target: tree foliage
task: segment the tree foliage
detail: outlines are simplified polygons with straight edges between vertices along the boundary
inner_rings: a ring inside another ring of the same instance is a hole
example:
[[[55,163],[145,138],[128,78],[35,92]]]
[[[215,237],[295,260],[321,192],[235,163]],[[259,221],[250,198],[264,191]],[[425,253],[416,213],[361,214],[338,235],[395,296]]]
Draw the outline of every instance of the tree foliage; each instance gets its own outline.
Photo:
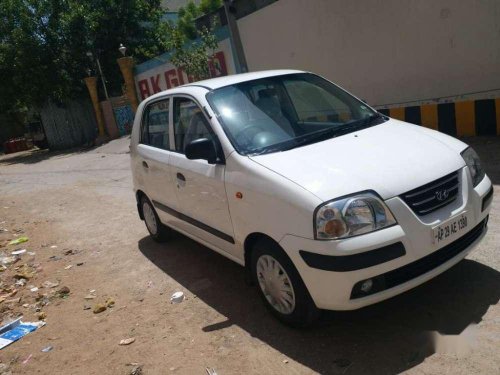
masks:
[[[187,50],[185,42],[198,37],[194,22],[196,17],[214,11],[222,5],[222,0],[202,0],[198,6],[192,2],[180,9],[177,26],[163,20],[165,10],[160,7],[161,0],[0,0],[0,113],[17,112],[23,109],[40,107],[48,100],[62,102],[66,99],[80,95],[88,95],[82,80],[87,74],[87,70],[91,69],[93,75],[97,75],[95,61],[87,56],[88,51],[99,58],[107,82],[110,95],[121,95],[122,78],[115,59],[121,57],[118,48],[121,42],[127,47],[127,53],[140,62],[158,55],[168,50],[175,50],[175,64],[182,67],[193,76],[206,78],[208,70],[206,63],[217,44],[212,32],[207,30],[201,34],[201,42],[189,43]]]
[[[173,28],[170,34],[170,47],[174,50],[171,59],[173,64],[178,67],[183,69],[187,75],[195,78],[195,80],[200,80],[210,78],[210,74],[209,63],[214,57],[215,50],[218,46],[218,42],[213,32],[213,28],[209,30],[205,27],[199,34],[199,40],[191,42],[186,45],[184,36],[178,28]]]
[[[208,14],[216,10],[222,6],[222,0],[201,0],[200,5],[199,3],[199,8],[202,14]]]
[[[205,14],[208,14],[216,10],[222,6],[222,0],[202,0],[198,6],[192,1],[188,2],[185,7],[180,8],[178,12],[178,16],[177,27],[180,34],[184,36],[186,40],[192,40],[196,39],[199,35],[196,29],[195,24],[195,19]]]
[[[198,7],[194,2],[190,1],[185,7],[181,7],[178,12],[178,17],[176,29],[179,35],[183,36],[184,38],[194,40],[197,36],[195,25],[195,19],[200,15],[200,11]]]
[[[175,66],[182,68],[188,75],[193,77],[197,80],[210,78],[209,62],[213,59],[215,51],[218,45],[217,39],[213,32],[217,24],[216,19],[212,20],[210,29],[204,28],[199,32],[195,26],[195,19],[205,14],[209,14],[216,10],[222,6],[222,0],[202,0],[198,6],[194,2],[190,1],[185,7],[179,9],[178,20],[176,25],[170,25],[168,48],[173,51],[172,62]]]
[[[81,79],[86,76],[87,69],[95,69],[95,63],[87,55],[88,50],[99,57],[104,73],[108,81],[108,89],[115,94],[120,94],[121,79],[116,60],[120,55],[117,49],[120,43],[126,45],[130,54],[139,60],[151,58],[165,51],[167,47],[168,25],[162,21],[163,11],[160,6],[160,0],[0,0],[0,112],[17,111],[22,108],[40,106],[49,99],[61,101],[85,91]]]

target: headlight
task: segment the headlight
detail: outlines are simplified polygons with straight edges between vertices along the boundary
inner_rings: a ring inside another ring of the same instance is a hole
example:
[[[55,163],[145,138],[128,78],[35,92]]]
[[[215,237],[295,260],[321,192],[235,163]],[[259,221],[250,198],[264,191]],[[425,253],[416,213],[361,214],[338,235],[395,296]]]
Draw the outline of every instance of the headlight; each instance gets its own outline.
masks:
[[[470,172],[474,187],[478,185],[484,177],[485,173],[481,165],[481,162],[479,157],[475,151],[472,147],[468,147],[466,150],[461,153],[462,156]]]
[[[386,227],[394,225],[397,223],[392,214],[383,201],[375,194],[370,192],[366,192],[332,201],[326,203],[316,209],[315,216],[315,239],[323,240],[340,239],[367,233]]]

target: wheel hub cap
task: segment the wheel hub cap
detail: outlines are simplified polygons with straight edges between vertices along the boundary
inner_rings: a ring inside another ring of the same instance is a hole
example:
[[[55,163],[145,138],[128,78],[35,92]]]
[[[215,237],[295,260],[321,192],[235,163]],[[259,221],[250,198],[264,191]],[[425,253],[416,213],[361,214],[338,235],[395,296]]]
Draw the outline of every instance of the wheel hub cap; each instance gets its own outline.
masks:
[[[273,308],[283,314],[290,314],[294,311],[295,305],[295,298],[293,286],[289,277],[284,269],[276,259],[269,255],[262,255],[257,262],[257,276],[260,287],[264,295]]]
[[[143,205],[143,213],[146,225],[151,234],[155,235],[157,232],[157,227],[156,218],[153,209],[149,203],[145,202]]]

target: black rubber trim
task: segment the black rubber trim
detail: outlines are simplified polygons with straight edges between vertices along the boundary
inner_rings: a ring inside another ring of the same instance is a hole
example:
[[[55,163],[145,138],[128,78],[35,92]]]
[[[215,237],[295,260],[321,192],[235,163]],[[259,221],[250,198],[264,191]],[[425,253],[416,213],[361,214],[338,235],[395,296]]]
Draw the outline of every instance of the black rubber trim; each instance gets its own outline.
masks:
[[[195,219],[194,219],[175,210],[159,202],[152,200],[154,206],[163,211],[169,214],[189,223],[195,226],[208,232],[213,235],[233,244],[235,243],[234,239],[233,237],[222,232]]]
[[[207,86],[198,84],[193,84],[189,83],[182,86],[185,87],[200,87],[205,89],[209,91],[213,91],[211,90],[213,89]]]
[[[360,290],[362,284],[365,280],[360,281],[354,285],[351,294],[351,299],[361,298],[370,295],[398,286],[427,273],[440,266],[468,249],[482,234],[487,226],[488,216],[464,235],[453,242],[434,252],[426,256],[404,266],[371,278],[374,284],[373,288],[367,293],[362,293]]]
[[[483,198],[482,203],[482,212],[488,207],[492,200],[493,194],[493,185],[488,192]]]
[[[327,271],[344,272],[352,271],[362,269],[384,263],[405,255],[406,251],[402,242],[398,242],[373,250],[356,254],[341,256],[334,256],[319,254],[301,250],[299,252],[306,264],[310,267]]]

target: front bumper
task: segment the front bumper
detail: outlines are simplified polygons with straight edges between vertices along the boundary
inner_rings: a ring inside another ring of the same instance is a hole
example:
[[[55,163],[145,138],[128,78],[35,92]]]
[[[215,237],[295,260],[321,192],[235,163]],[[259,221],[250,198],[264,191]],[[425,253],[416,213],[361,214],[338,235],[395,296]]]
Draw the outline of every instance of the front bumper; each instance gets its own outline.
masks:
[[[486,223],[491,201],[484,205],[493,186],[487,175],[479,185],[473,188],[467,168],[463,168],[459,173],[462,191],[454,202],[428,215],[422,217],[416,216],[399,197],[388,199],[386,203],[398,221],[398,225],[364,235],[343,240],[327,241],[317,241],[291,235],[286,236],[279,242],[295,264],[317,307],[324,309],[339,310],[350,310],[360,308],[387,299],[419,285],[445,271],[463,259],[481,240],[487,232]],[[438,247],[432,243],[431,234],[432,228],[466,211],[470,221],[467,231],[460,238]],[[374,280],[374,293],[365,296],[355,292],[357,284],[369,278]]]

